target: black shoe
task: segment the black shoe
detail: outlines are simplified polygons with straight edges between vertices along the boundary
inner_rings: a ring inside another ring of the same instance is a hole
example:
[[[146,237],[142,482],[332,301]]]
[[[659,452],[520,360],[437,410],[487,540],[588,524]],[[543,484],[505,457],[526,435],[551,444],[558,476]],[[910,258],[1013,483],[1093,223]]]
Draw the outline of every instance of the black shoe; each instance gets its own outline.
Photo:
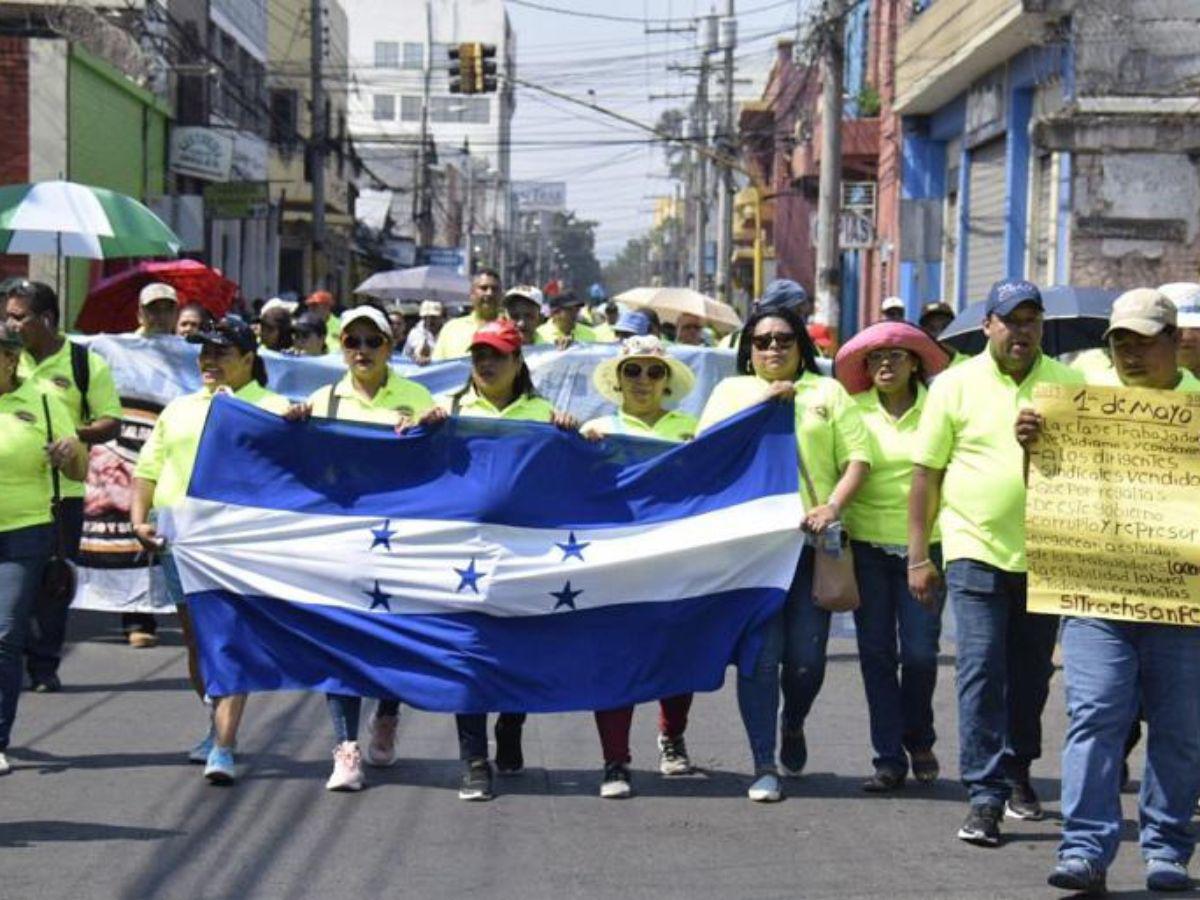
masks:
[[[688,754],[684,737],[682,735],[672,738],[660,733],[658,737],[660,756],[659,764],[660,772],[665,776],[677,776],[690,774],[693,770]]]
[[[1091,895],[1106,893],[1106,872],[1094,861],[1080,857],[1066,857],[1060,859],[1047,881],[1050,886]]]
[[[56,693],[62,690],[62,683],[56,674],[52,673],[42,676],[31,676],[31,689],[36,693]]]
[[[1012,792],[1005,808],[1005,817],[1014,819],[1030,821],[1038,821],[1043,818],[1044,812],[1037,795],[1027,778],[1013,782],[1012,787]]]
[[[805,736],[803,728],[789,729],[785,727],[781,729],[780,763],[784,775],[795,777],[801,776],[807,762],[808,754]]]
[[[610,763],[605,766],[604,776],[600,789],[600,797],[607,799],[625,799],[632,796],[631,776],[628,768],[625,764],[617,763]]]
[[[905,781],[905,775],[885,768],[878,768],[872,776],[863,782],[862,789],[869,793],[883,793],[895,791],[903,788]]]
[[[513,726],[502,718],[498,718],[494,730],[496,743],[495,762],[497,770],[500,775],[515,775],[522,771],[524,764],[522,748],[522,725]]]
[[[910,761],[912,773],[915,781],[922,784],[930,784],[937,780],[940,773],[939,760],[932,750],[910,753]]]
[[[460,800],[469,801],[487,801],[493,799],[492,774],[490,765],[486,759],[476,759],[468,761],[462,780],[458,795]]]
[[[999,823],[1002,813],[999,807],[987,805],[971,806],[969,812],[957,834],[958,838],[963,841],[981,846],[992,847],[998,846],[1000,842],[1000,832]]]

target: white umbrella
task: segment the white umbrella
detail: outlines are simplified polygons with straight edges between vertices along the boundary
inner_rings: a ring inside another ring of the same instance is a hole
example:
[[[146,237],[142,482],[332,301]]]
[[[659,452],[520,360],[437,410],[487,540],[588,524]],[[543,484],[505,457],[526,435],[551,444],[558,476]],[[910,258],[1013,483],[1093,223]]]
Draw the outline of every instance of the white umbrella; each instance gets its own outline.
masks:
[[[614,299],[631,307],[653,309],[665,322],[676,323],[680,315],[687,314],[696,316],[718,331],[727,332],[741,327],[742,321],[732,307],[689,288],[671,287],[640,287],[628,290],[618,295]]]
[[[447,304],[460,306],[465,304],[470,291],[470,280],[451,268],[440,266],[424,266],[412,268],[391,270],[374,274],[357,287],[354,292],[382,300],[437,300]]]

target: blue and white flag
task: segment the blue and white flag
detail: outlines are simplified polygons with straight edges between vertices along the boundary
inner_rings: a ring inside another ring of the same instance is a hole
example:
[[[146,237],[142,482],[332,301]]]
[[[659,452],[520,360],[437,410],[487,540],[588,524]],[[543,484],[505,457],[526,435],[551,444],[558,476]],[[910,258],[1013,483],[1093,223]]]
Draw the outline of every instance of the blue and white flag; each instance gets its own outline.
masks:
[[[444,712],[604,710],[680,693],[719,689],[730,662],[750,665],[761,641],[760,625],[780,610],[798,563],[800,512],[792,406],[777,401],[746,411],[689,444],[670,446],[637,438],[610,438],[597,445],[546,424],[463,418],[403,438],[375,426],[326,422],[292,423],[224,396],[214,400],[186,501],[174,511],[170,535],[199,642],[204,678],[210,695],[298,688],[400,700],[415,707]]]

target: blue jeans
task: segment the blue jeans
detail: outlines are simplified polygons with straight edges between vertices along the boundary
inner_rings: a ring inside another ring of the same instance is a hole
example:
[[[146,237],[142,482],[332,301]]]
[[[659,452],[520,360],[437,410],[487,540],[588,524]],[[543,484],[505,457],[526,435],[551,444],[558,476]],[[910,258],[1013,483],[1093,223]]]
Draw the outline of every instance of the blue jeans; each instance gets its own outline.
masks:
[[[812,547],[804,547],[783,610],[764,625],[764,644],[750,673],[746,675],[739,673],[737,687],[739,709],[749,741],[756,769],[775,767],[777,719],[781,686],[784,700],[781,726],[791,732],[801,728],[823,683],[826,663],[826,649],[832,615],[816,605],[811,596],[815,556]]]
[[[335,736],[336,742],[357,741],[360,724],[362,698],[357,696],[328,693],[326,697]],[[399,700],[379,700],[376,712],[376,716],[394,716],[399,715]]]
[[[1071,617],[1063,621],[1062,638],[1069,722],[1062,758],[1062,801],[1063,825],[1059,856],[1087,857],[1107,869],[1117,854],[1122,818],[1119,791],[1125,740],[1141,703],[1147,725],[1146,765],[1139,802],[1140,842],[1144,858],[1172,860],[1186,865],[1196,844],[1190,820],[1200,788],[1200,628]]]
[[[30,610],[32,628],[28,636],[25,649],[27,670],[32,678],[40,681],[56,674],[60,664],[65,641],[69,606],[61,604],[39,603],[35,600]],[[73,562],[78,559],[83,525],[83,498],[63,498],[60,509],[64,542],[64,555]]]
[[[41,583],[43,571],[51,552],[53,533],[50,526],[34,526],[0,533],[0,752],[7,749],[22,687],[22,659],[25,648],[31,613]]]
[[[936,741],[932,703],[937,677],[942,601],[932,610],[919,603],[909,592],[907,558],[890,554],[870,544],[853,542],[856,575],[862,602],[854,614],[860,663],[868,707],[874,767],[903,775],[909,770],[906,750],[910,753],[929,751]],[[940,566],[940,546],[932,546],[930,557]]]
[[[1007,572],[974,560],[952,560],[946,567],[947,588],[956,619],[956,681],[958,701],[961,779],[969,791],[971,804],[1002,807],[1010,797],[1012,780],[1027,778],[1031,762],[1041,756],[1041,716],[1046,701],[1053,667],[1052,657],[1059,621],[1057,616],[1029,613],[1026,609],[1026,573]]]

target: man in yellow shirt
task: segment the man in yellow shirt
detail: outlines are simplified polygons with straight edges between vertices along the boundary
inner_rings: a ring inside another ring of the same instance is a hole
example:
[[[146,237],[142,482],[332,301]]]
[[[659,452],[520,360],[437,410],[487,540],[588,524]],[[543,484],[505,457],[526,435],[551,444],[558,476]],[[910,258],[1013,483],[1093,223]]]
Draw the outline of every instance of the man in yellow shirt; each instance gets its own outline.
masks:
[[[539,327],[537,334],[543,341],[557,345],[561,348],[573,343],[595,343],[596,335],[593,329],[578,320],[579,313],[584,304],[583,300],[570,291],[565,291],[550,297],[548,301],[550,309],[550,320]]]
[[[334,313],[335,301],[333,296],[329,291],[319,290],[307,296],[305,303],[308,311],[324,322],[326,330],[326,353],[340,352],[340,344],[341,322],[338,316]]]
[[[1047,697],[1058,619],[1026,612],[1025,503],[1024,457],[1013,430],[1020,409],[1031,405],[1032,391],[1038,383],[1081,384],[1082,376],[1041,353],[1044,309],[1039,289],[1028,281],[1007,280],[994,283],[986,302],[984,328],[989,344],[983,353],[942,373],[929,389],[913,453],[913,479],[909,500],[909,585],[914,596],[925,605],[937,603],[942,579],[929,554],[930,533],[939,509],[948,594],[957,618],[957,673],[961,777],[970,794],[971,809],[957,835],[961,840],[986,846],[998,845],[1000,818],[1041,819],[1043,810],[1029,780],[1029,766],[1041,753],[1041,714]]]
[[[432,357],[434,362],[468,355],[470,346],[475,333],[485,324],[500,317],[500,305],[502,293],[499,273],[493,269],[485,268],[476,273],[472,281],[469,298],[472,308],[471,312],[447,321],[440,330]]]
[[[538,336],[537,331],[542,323],[541,314],[541,305],[544,298],[539,288],[527,285],[519,285],[508,290],[504,296],[504,308],[508,318],[515,324],[521,334],[524,346],[548,343]]]
[[[69,341],[59,330],[58,298],[54,290],[44,283],[20,280],[8,283],[4,291],[6,324],[18,334],[25,349],[20,358],[18,374],[23,381],[33,382],[40,390],[63,401],[71,413],[79,440],[88,446],[105,443],[117,436],[123,411],[110,369],[101,357]],[[36,692],[54,692],[62,687],[57,674],[66,630],[67,608],[60,604],[34,603],[33,632],[27,646],[27,667]],[[73,560],[78,556],[83,520],[84,482],[63,478],[61,513],[67,556]]]

